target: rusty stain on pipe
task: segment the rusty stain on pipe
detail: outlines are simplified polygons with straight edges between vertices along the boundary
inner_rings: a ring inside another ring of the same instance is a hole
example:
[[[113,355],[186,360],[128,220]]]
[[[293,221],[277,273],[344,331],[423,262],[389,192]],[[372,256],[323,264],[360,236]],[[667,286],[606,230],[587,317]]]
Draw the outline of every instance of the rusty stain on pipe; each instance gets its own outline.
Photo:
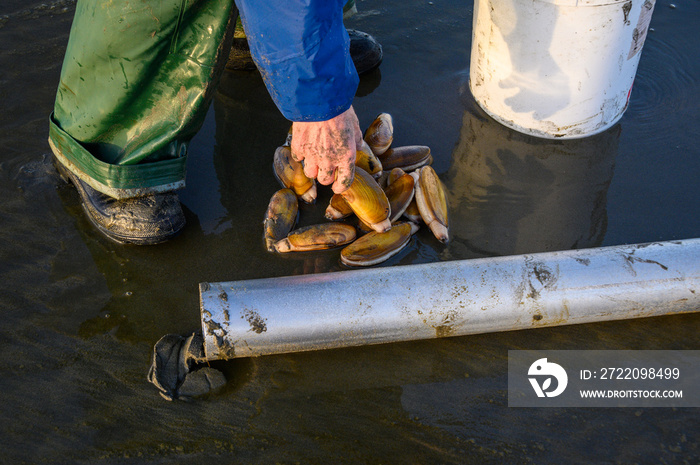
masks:
[[[693,312],[700,311],[700,239],[685,240],[446,262],[230,282],[200,284],[201,317],[207,359],[212,360],[472,334]]]

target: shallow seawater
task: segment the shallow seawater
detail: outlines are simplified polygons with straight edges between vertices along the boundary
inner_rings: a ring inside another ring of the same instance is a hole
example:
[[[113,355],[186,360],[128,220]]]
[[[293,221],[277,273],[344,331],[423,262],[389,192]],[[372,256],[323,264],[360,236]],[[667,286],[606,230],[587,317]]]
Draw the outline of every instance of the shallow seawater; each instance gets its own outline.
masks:
[[[491,334],[212,363],[230,380],[222,392],[194,402],[166,402],[146,380],[153,344],[165,333],[187,334],[199,328],[198,284],[341,270],[336,252],[294,258],[268,254],[262,244],[262,216],[277,185],[269,163],[275,148],[283,141],[290,124],[276,111],[257,73],[227,72],[223,78],[206,121],[193,143],[186,188],[181,194],[189,225],[180,237],[155,247],[123,247],[103,239],[84,217],[75,190],[62,184],[51,165],[47,126],[72,17],[74,1],[9,1],[0,6],[0,249],[0,393],[0,463],[349,463],[697,463],[700,458],[698,409],[519,409],[507,407],[507,351],[514,349],[699,349],[700,316],[695,314]],[[383,266],[700,237],[700,104],[700,43],[696,31],[700,13],[699,2],[657,3],[627,112],[618,124],[600,135],[577,141],[544,141],[508,130],[481,112],[468,91],[471,2],[362,1],[348,26],[372,33],[385,46],[382,67],[363,78],[354,106],[364,127],[381,111],[394,115],[396,145],[429,145],[450,199],[453,241],[444,247],[425,230],[419,232],[407,249]],[[330,192],[323,190],[319,204],[301,209],[302,223],[318,221]]]

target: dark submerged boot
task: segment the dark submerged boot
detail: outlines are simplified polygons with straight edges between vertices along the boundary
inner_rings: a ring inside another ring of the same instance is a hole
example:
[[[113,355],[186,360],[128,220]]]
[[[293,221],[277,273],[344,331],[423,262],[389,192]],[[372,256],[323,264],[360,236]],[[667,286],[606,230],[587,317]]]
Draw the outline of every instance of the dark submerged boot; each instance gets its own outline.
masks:
[[[373,70],[379,66],[383,58],[383,53],[381,44],[369,34],[364,32],[352,29],[347,29],[350,39],[350,54],[358,74],[358,76]],[[237,28],[226,66],[227,69],[242,70],[253,70],[257,68],[251,56],[248,44],[241,27],[240,33]]]
[[[350,38],[350,54],[358,74],[358,76],[373,70],[379,66],[383,58],[383,53],[382,48],[378,41],[368,33],[352,29],[348,29],[348,33]]]
[[[257,69],[255,64],[252,58],[247,40],[245,37],[234,37],[228,60],[226,64],[226,69],[239,70],[253,70]]]
[[[84,210],[90,220],[96,228],[109,238],[119,243],[124,243],[140,245],[148,245],[160,243],[171,239],[181,231],[185,224],[185,217],[177,195],[173,193],[153,194],[136,198],[122,199],[115,199],[94,189],[80,179],[54,158],[54,164],[61,177],[67,182],[72,183],[78,192]]]

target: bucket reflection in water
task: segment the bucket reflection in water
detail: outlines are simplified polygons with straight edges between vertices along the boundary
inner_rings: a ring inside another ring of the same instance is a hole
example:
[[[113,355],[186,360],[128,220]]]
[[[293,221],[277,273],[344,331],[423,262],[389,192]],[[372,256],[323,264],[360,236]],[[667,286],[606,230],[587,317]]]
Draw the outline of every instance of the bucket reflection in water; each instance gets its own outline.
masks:
[[[593,247],[602,244],[607,224],[606,201],[608,188],[612,180],[620,130],[619,126],[589,138],[570,140],[549,140],[526,135],[507,128],[486,115],[467,94],[468,102],[458,143],[453,153],[450,168],[444,177],[450,208],[452,242],[450,248],[451,258],[468,258],[519,254]]]

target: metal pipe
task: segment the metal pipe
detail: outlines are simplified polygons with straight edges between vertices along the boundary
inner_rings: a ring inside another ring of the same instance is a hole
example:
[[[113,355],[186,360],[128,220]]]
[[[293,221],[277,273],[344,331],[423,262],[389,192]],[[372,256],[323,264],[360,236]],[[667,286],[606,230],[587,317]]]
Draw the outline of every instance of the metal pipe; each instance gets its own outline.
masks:
[[[213,360],[483,333],[694,312],[700,311],[700,238],[676,241],[444,262],[230,282],[200,284],[201,317],[207,359]]]

